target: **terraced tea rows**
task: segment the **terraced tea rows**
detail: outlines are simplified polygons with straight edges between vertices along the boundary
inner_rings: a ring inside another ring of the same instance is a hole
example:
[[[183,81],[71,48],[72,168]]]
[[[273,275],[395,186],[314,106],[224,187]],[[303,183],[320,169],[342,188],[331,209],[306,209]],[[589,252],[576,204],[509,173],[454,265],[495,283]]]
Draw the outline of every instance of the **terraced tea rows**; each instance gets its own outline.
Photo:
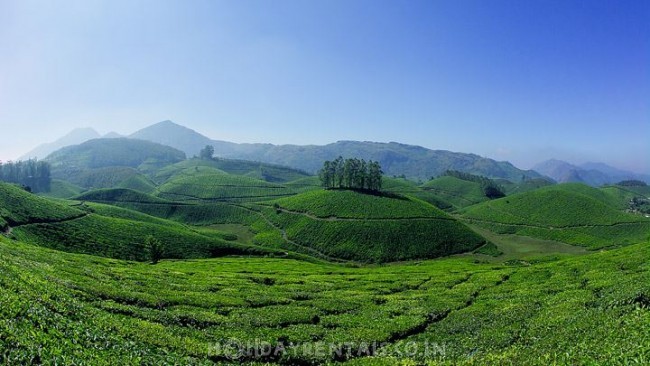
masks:
[[[549,363],[644,363],[650,355],[650,268],[646,259],[650,254],[650,244],[636,245],[614,251],[530,266],[475,264],[464,258],[367,268],[350,268],[328,264],[315,264],[283,259],[255,259],[233,258],[186,261],[164,261],[155,266],[58,252],[0,239],[0,362],[16,364],[34,362],[113,364],[260,362],[291,364],[320,364],[343,360],[353,364],[386,364],[435,361],[452,364],[500,364],[507,362],[545,365]]]

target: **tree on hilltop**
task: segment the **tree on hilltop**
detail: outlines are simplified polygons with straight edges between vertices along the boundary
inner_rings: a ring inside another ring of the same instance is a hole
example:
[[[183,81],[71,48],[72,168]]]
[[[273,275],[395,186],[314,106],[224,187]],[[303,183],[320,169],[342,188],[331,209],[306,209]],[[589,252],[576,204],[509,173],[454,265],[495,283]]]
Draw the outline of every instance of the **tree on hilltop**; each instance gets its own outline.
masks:
[[[381,190],[383,172],[379,163],[374,161],[367,162],[363,159],[344,159],[340,156],[333,161],[325,161],[322,168],[319,172],[319,177],[323,186],[327,188],[363,189],[377,192]]]

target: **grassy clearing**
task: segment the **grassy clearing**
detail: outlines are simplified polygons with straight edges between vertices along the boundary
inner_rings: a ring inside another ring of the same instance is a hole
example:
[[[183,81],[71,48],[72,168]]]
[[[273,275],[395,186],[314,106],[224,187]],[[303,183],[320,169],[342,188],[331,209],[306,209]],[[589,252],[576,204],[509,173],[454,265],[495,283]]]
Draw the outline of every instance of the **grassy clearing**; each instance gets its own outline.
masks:
[[[505,261],[513,259],[519,259],[523,260],[532,259],[539,257],[557,255],[579,255],[591,252],[585,248],[556,241],[535,238],[513,234],[497,234],[476,225],[468,225],[475,231],[495,245],[498,250],[501,254],[497,256],[497,261]],[[484,253],[490,255],[493,253]]]

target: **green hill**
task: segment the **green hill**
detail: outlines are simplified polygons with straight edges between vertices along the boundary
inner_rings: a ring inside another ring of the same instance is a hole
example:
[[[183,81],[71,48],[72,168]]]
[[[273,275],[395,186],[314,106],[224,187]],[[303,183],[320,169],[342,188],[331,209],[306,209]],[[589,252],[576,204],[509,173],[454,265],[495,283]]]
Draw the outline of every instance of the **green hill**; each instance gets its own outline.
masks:
[[[173,148],[148,141],[122,138],[111,138],[90,140],[79,145],[75,145],[63,148],[49,155],[45,160],[51,164],[53,178],[68,180],[81,174],[87,170],[110,167],[125,167],[136,168],[140,166],[153,167],[160,167],[178,162],[185,159],[185,154]]]
[[[518,234],[555,240],[593,248],[623,244],[647,238],[647,234],[650,229],[650,221],[638,215],[627,214],[617,209],[612,203],[612,198],[599,190],[580,184],[560,184],[483,203],[462,210],[463,216],[471,221],[494,231]]]
[[[389,262],[413,259],[431,258],[469,251],[483,244],[485,240],[444,212],[425,202],[411,197],[373,195],[344,190],[318,190],[275,201],[272,206],[267,206],[262,212],[266,219],[280,230],[285,240],[295,246],[314,250],[328,257],[366,262]]]
[[[555,184],[555,183],[547,179],[543,178],[535,178],[533,179],[528,179],[520,182],[514,183],[510,181],[504,180],[496,180],[496,183],[505,189],[505,193],[509,195],[517,193],[521,193],[531,191],[540,188]]]
[[[295,194],[295,191],[284,185],[276,184],[244,176],[229,174],[214,168],[197,166],[191,169],[186,169],[174,176],[158,187],[156,194],[160,197],[171,200],[180,201],[207,201],[211,202],[228,201],[242,202],[266,200]]]
[[[174,176],[180,174],[184,174],[189,170],[204,167],[217,169],[230,174],[247,176],[253,178],[269,182],[280,183],[311,177],[307,174],[298,170],[286,167],[249,161],[222,159],[217,158],[210,160],[206,160],[194,158],[164,167],[155,173],[155,181],[162,183]]]
[[[34,195],[12,185],[0,183],[0,228],[5,234],[23,241],[60,250],[98,255],[116,258],[142,260],[147,259],[143,240],[149,235],[153,235],[164,242],[165,258],[193,258],[210,257],[234,254],[273,254],[273,250],[247,246],[229,242],[210,236],[203,235],[175,222],[154,218],[144,219],[142,214],[134,212],[129,214],[126,210],[118,214],[106,208],[97,211],[91,206],[76,204],[73,208],[70,201],[58,201]],[[134,191],[120,191],[123,197],[144,194]],[[116,195],[115,189],[95,193]]]
[[[150,193],[155,190],[155,184],[135,168],[120,166],[107,167],[92,169],[84,169],[65,177],[65,180],[75,185],[89,189],[106,188],[132,188],[143,192]]]
[[[427,182],[420,187],[424,190],[434,194],[444,201],[449,203],[458,209],[480,203],[488,200],[480,184],[476,182],[469,181],[450,176],[443,176]]]
[[[52,198],[59,198],[63,199],[70,198],[77,195],[81,194],[85,189],[69,182],[64,180],[52,179],[50,186],[50,191],[40,193],[41,195]]]

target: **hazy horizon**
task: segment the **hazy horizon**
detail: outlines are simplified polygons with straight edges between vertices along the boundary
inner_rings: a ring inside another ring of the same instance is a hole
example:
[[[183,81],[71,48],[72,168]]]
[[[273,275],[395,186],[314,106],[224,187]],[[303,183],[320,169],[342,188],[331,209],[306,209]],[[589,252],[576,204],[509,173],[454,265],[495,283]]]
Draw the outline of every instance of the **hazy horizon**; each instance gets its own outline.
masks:
[[[103,134],[113,131],[127,135],[152,124],[168,119],[217,140],[282,144],[326,144],[341,140],[397,142],[479,155],[507,161],[526,169],[551,157],[578,164],[594,160],[637,172],[650,173],[650,30],[650,3],[643,1],[597,2],[502,1],[488,2],[466,0],[396,2],[354,1],[301,2],[155,1],[69,1],[64,5],[35,1],[0,1],[0,122],[7,133],[0,147],[0,161],[16,159],[42,143],[53,141],[77,127],[91,127]]]

